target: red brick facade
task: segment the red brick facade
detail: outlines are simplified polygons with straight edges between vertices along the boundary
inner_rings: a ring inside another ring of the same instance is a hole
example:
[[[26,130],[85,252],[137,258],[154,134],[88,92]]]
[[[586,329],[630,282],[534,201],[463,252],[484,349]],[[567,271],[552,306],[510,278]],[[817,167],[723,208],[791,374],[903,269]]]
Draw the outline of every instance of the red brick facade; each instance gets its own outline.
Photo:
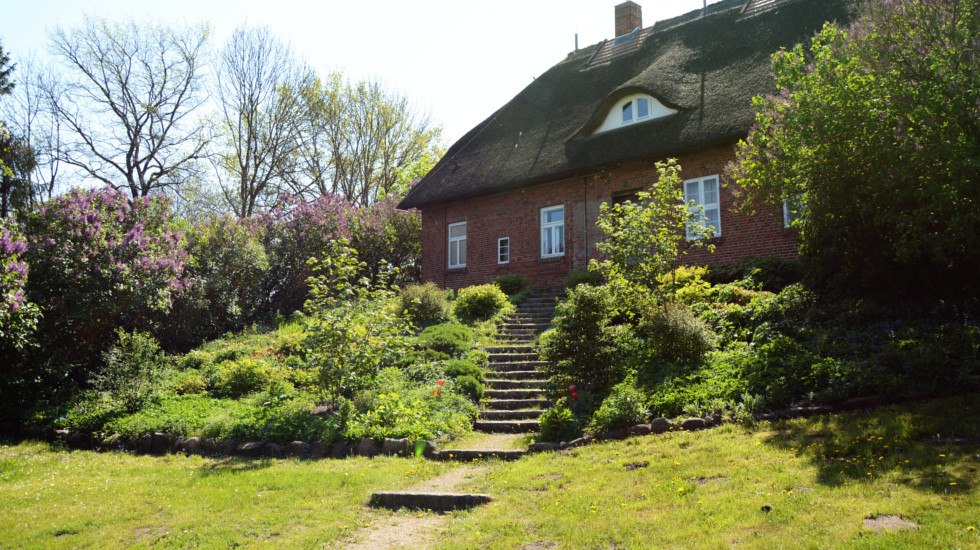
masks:
[[[601,203],[611,201],[614,195],[650,187],[656,178],[656,171],[651,162],[617,168],[510,192],[480,197],[454,203],[422,208],[422,278],[447,288],[454,288],[485,283],[499,274],[518,272],[529,276],[535,289],[558,288],[570,271],[586,267],[589,259],[599,257],[595,245],[602,238],[595,226]],[[711,240],[716,246],[715,252],[695,251],[686,257],[685,263],[694,264],[722,263],[748,257],[775,256],[789,259],[795,257],[797,246],[793,232],[783,228],[782,212],[777,208],[762,209],[755,215],[744,215],[736,206],[736,190],[723,177],[725,166],[734,159],[734,147],[727,146],[679,157],[683,179],[721,175],[721,236]],[[543,207],[565,205],[565,255],[559,258],[541,258],[540,212]],[[461,221],[467,221],[466,268],[451,270],[447,268],[447,225]],[[497,244],[500,237],[510,238],[510,263],[500,265],[497,260]]]

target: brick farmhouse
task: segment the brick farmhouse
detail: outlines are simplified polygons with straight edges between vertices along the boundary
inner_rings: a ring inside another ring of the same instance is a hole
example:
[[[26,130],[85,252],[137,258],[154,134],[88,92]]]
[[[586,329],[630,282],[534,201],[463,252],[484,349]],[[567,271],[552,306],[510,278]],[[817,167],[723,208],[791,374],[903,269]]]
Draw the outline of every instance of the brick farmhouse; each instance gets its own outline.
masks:
[[[602,238],[595,226],[601,203],[627,199],[656,180],[655,161],[676,157],[682,169],[685,197],[702,205],[706,221],[715,227],[715,254],[695,252],[685,257],[688,263],[718,263],[759,256],[795,257],[797,239],[787,225],[785,207],[762,207],[749,216],[736,207],[737,189],[725,179],[725,166],[734,159],[735,144],[746,135],[754,120],[751,97],[773,91],[770,57],[774,51],[808,40],[826,21],[851,18],[847,0],[723,0],[699,10],[643,28],[640,5],[628,1],[615,7],[616,38],[574,51],[460,139],[400,203],[400,209],[418,208],[422,215],[422,279],[451,289],[486,282],[498,275],[513,272],[527,274],[536,289],[557,288],[570,271],[585,268]]]

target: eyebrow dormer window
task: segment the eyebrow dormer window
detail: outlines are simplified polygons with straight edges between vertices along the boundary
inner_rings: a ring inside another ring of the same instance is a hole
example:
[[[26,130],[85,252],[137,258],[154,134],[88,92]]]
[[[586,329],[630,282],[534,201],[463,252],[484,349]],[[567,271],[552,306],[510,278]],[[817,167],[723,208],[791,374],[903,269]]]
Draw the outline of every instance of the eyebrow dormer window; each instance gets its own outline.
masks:
[[[598,133],[615,129],[623,126],[655,119],[677,113],[677,110],[667,107],[651,95],[639,93],[630,95],[619,100],[608,113],[604,122],[594,133]]]
[[[628,124],[650,118],[650,101],[646,98],[636,98],[638,99],[628,101],[622,108],[622,124]]]

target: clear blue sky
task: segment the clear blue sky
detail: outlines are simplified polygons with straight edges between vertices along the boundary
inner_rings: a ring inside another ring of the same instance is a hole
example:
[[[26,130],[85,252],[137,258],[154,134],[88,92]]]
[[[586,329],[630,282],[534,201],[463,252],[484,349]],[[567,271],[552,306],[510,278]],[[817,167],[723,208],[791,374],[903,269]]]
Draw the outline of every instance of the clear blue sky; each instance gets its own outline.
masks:
[[[443,127],[445,145],[450,145],[573,49],[576,32],[582,47],[613,36],[614,7],[621,0],[499,0],[491,2],[455,0],[367,0],[349,1],[243,0],[170,0],[166,2],[135,2],[131,0],[12,0],[3,7],[0,40],[15,62],[32,52],[43,58],[47,53],[47,31],[55,25],[73,26],[87,14],[115,19],[132,18],[175,24],[206,21],[212,25],[214,47],[219,46],[237,25],[244,23],[269,26],[275,34],[290,42],[300,57],[321,73],[339,69],[355,79],[378,78],[405,95]],[[643,8],[643,25],[700,8],[703,0],[637,0]]]

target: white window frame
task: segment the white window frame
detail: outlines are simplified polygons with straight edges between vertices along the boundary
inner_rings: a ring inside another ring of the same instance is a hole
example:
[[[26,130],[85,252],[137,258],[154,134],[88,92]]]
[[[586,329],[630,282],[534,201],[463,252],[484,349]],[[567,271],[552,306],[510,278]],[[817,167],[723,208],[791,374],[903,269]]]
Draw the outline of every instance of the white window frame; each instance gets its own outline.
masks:
[[[564,235],[565,220],[564,209],[564,205],[553,206],[541,208],[540,213],[540,242],[541,258],[548,258],[563,257],[566,249]],[[552,237],[552,242],[561,242],[561,252],[556,252],[546,253],[545,237],[549,233]],[[556,211],[562,211],[562,220],[559,222],[546,222],[547,214]],[[555,240],[556,236],[560,236],[560,240]]]
[[[510,263],[510,241],[509,237],[500,237],[497,241],[497,252],[498,264],[501,265]]]
[[[720,207],[721,191],[720,178],[718,174],[691,179],[683,181],[683,190],[685,203],[690,203],[692,199],[688,192],[688,185],[691,183],[697,183],[698,187],[698,198],[694,207],[690,209],[691,219],[698,215],[701,219],[699,222],[689,221],[685,230],[685,237],[687,241],[695,240],[699,237],[692,231],[693,227],[692,223],[705,223],[708,219],[707,213],[712,210],[717,210],[718,214],[717,218],[718,222],[714,232],[710,238],[720,237],[722,234],[721,208]],[[704,203],[705,191],[705,183],[713,179],[716,187],[716,193],[717,201],[712,203]],[[695,208],[700,207],[700,213]]]
[[[649,98],[645,97],[636,97],[629,100],[620,107],[621,119],[622,125],[634,124],[651,118],[651,103]],[[646,103],[646,114],[641,116],[640,112],[640,102]],[[628,119],[625,117],[627,106],[630,110],[630,118]]]
[[[447,253],[447,265],[449,269],[457,269],[466,268],[466,263],[464,259],[461,263],[459,260],[465,253],[466,242],[467,238],[466,221],[447,224],[447,240],[448,244]],[[452,229],[461,225],[464,229],[463,235],[459,236],[452,236]],[[452,263],[453,254],[452,253],[455,245],[456,251],[457,264]]]

